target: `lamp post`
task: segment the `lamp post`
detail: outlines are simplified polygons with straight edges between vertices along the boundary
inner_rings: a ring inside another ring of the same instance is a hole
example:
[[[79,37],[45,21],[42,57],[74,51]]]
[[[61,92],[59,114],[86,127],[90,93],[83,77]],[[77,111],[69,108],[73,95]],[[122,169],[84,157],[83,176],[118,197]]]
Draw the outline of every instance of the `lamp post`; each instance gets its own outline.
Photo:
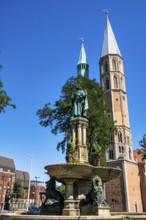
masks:
[[[27,212],[28,210],[29,204],[30,190],[31,174],[32,170],[32,156],[29,156],[30,160],[30,165],[29,176],[29,180],[28,191],[27,204]]]

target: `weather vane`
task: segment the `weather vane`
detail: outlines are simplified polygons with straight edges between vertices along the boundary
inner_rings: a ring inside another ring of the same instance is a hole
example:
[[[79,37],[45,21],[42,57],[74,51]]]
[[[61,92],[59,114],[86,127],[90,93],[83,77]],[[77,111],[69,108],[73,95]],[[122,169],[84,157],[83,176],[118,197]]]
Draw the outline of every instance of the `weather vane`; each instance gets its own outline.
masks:
[[[108,9],[104,9],[103,12],[105,12],[107,19],[108,17]]]
[[[84,40],[82,36],[80,39],[83,44],[84,42]]]

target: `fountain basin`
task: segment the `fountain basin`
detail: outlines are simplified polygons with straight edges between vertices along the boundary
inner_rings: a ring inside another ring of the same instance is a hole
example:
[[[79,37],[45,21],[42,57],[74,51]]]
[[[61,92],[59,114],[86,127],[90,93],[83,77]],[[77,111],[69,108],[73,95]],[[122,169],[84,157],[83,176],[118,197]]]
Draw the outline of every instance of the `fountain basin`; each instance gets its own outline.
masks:
[[[60,182],[64,183],[68,179],[85,180],[92,181],[93,177],[96,175],[97,175],[101,178],[103,182],[106,182],[110,180],[119,176],[121,172],[121,171],[119,168],[103,167],[92,166],[92,165],[80,163],[66,163],[64,164],[54,164],[45,166],[45,168],[50,176]]]

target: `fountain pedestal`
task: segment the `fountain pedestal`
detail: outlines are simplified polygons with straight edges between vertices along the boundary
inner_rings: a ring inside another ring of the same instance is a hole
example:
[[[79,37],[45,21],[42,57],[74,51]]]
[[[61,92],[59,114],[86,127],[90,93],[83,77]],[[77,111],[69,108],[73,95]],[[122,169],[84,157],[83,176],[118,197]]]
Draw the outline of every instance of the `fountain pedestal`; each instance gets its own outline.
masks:
[[[65,181],[66,183],[66,200],[64,202],[63,215],[76,216],[80,215],[79,203],[81,201],[77,199],[74,199],[73,195],[74,193],[74,185],[73,185],[75,180],[73,179],[69,179]]]

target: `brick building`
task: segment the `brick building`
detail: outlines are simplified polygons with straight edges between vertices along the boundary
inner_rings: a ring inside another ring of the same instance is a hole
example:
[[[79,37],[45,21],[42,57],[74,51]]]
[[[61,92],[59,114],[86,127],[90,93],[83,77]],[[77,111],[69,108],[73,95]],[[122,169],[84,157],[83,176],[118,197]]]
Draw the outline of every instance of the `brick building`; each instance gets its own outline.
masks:
[[[13,159],[1,156],[0,157],[0,208],[4,208],[4,205],[6,196],[9,196],[13,194],[13,198],[10,201],[12,210],[13,209],[27,208],[26,207],[27,199],[28,195],[29,177],[29,173],[25,171],[17,170],[16,170],[14,161]],[[42,191],[45,191],[44,183],[40,181],[31,181],[30,194],[30,198],[29,203],[32,207],[32,205],[40,206],[41,202],[39,193]],[[24,191],[24,195],[23,199],[17,199],[13,193],[13,189],[14,185],[16,179],[20,179],[22,182],[23,187]]]
[[[10,194],[12,192],[16,176],[15,169],[15,165],[13,159],[8,158],[0,156],[0,207],[2,207],[2,204],[3,206],[5,200],[5,196],[6,194]]]
[[[32,180],[31,183],[30,197],[33,201],[33,205],[37,207],[38,207],[40,206],[42,202],[40,197],[40,193],[43,192],[45,192],[45,189],[44,182],[36,180]]]
[[[142,198],[143,210],[145,213],[146,211],[146,195],[145,197],[146,193],[146,160],[144,159],[143,161],[142,156],[143,155],[138,154],[138,151],[136,150],[133,151],[135,161],[138,163],[138,168],[140,180],[140,186]]]

